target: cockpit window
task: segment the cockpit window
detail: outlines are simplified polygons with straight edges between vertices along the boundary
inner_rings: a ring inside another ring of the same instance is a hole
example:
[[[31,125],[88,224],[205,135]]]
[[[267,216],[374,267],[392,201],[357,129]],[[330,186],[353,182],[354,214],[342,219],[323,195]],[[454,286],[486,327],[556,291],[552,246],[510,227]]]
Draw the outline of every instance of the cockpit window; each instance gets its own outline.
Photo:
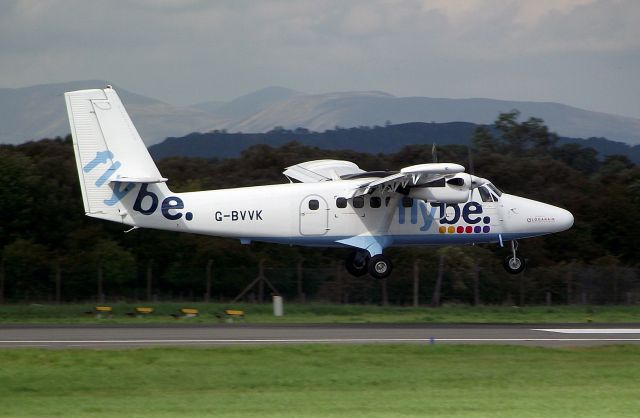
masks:
[[[492,191],[499,197],[503,194],[502,193],[496,186],[491,183],[486,183],[486,186]]]
[[[493,202],[493,200],[491,196],[491,193],[483,186],[482,186],[478,188],[478,190],[480,194],[481,200],[484,202]]]

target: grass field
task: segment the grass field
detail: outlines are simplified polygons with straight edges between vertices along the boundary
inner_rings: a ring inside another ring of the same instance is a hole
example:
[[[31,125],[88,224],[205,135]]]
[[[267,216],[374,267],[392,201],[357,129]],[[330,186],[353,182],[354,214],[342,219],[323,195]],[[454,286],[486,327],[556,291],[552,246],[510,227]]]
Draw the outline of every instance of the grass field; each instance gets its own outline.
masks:
[[[386,307],[367,305],[285,304],[285,317],[276,318],[272,314],[271,304],[222,304],[186,303],[126,304],[111,304],[114,309],[113,317],[100,319],[82,313],[93,309],[93,305],[0,305],[0,324],[62,324],[84,323],[88,324],[105,323],[174,323],[178,321],[169,315],[175,313],[182,307],[194,307],[199,309],[202,315],[198,318],[180,319],[184,323],[204,323],[219,322],[215,315],[226,308],[245,309],[247,323],[555,323],[565,322],[578,323],[627,323],[640,322],[640,306],[529,306],[520,308],[509,306],[489,306],[447,305],[438,308],[422,307]],[[132,311],[137,306],[152,306],[156,311],[148,317],[142,318],[130,317],[125,314]]]
[[[511,346],[347,345],[302,346],[242,347],[196,349],[82,350],[0,350],[0,417],[13,417],[320,417],[637,417],[640,406],[640,346],[616,346],[580,349],[549,349]]]

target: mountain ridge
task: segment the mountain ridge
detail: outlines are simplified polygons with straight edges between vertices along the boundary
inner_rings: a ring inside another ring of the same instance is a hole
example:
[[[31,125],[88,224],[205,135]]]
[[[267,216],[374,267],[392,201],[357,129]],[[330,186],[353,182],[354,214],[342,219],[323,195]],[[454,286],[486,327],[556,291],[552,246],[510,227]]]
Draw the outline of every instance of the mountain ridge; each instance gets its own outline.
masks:
[[[278,86],[267,87],[226,102],[211,101],[189,106],[176,106],[115,86],[146,144],[153,145],[169,137],[181,137],[193,132],[227,131],[232,132],[267,132],[276,127],[291,129],[301,128],[321,132],[339,127],[378,126],[416,122],[468,122],[476,124],[491,124],[500,113],[518,109],[522,119],[540,117],[550,129],[562,137],[579,138],[600,137],[633,145],[640,145],[640,119],[589,111],[554,102],[527,102],[477,98],[463,99],[432,98],[419,96],[397,97],[382,91],[340,92],[308,94]],[[69,131],[63,98],[64,91],[104,87],[105,81],[85,80],[0,90],[0,143],[15,144],[46,137],[65,136]]]

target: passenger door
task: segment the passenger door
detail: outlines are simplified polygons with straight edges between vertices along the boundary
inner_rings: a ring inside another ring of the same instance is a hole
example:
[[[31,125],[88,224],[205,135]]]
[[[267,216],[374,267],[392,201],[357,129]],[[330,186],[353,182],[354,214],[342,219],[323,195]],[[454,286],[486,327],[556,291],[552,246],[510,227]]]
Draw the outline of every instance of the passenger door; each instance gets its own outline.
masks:
[[[300,205],[300,234],[305,236],[314,235],[324,235],[328,233],[329,229],[329,208],[326,200],[322,197],[318,195],[309,195],[303,199]]]

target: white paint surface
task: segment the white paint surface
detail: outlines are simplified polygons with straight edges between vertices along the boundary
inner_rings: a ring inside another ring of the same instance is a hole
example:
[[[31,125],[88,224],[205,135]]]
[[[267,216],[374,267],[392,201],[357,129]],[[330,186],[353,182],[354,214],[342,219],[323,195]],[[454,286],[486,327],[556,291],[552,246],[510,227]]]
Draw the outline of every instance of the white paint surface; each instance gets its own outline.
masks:
[[[601,328],[585,329],[578,328],[576,329],[532,329],[535,331],[541,331],[558,333],[571,334],[640,334],[640,328],[623,328],[599,329]]]

